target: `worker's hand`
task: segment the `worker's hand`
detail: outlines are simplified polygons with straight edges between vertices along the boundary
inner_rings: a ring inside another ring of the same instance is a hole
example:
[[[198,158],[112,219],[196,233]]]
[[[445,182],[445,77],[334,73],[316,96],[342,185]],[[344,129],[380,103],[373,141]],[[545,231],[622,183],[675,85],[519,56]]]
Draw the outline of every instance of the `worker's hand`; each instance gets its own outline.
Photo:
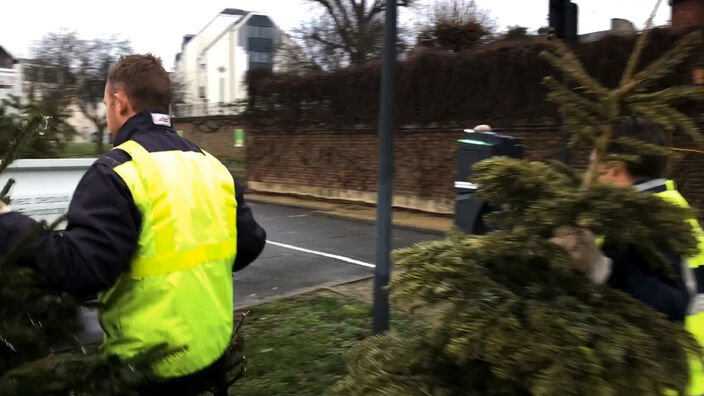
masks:
[[[4,202],[0,200],[0,214],[2,214],[7,213],[11,211],[11,208],[4,203]]]
[[[596,243],[596,237],[592,232],[586,229],[569,226],[564,226],[556,228],[550,241],[566,250],[572,256],[574,267],[585,274],[593,281],[598,284],[604,283],[608,278],[611,272],[611,260],[604,256]]]

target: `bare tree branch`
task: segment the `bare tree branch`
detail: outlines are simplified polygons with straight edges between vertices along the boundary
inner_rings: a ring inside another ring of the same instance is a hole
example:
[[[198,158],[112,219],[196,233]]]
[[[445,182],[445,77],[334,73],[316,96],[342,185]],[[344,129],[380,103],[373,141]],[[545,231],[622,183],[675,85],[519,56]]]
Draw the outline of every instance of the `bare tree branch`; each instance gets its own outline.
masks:
[[[323,11],[323,15],[305,24],[298,29],[300,46],[305,49],[311,59],[322,67],[327,69],[352,64],[359,64],[378,57],[381,53],[383,34],[383,13],[385,9],[385,2],[380,0],[369,1],[365,0],[307,0],[311,3],[320,5]],[[409,6],[413,0],[398,1],[399,6]]]

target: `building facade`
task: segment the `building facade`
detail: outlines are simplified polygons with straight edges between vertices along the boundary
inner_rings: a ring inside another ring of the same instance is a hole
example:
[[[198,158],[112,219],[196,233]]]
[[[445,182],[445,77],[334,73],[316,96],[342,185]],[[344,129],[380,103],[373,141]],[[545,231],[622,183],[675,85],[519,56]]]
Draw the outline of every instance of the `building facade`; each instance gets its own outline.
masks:
[[[61,85],[61,76],[56,67],[43,62],[32,59],[14,58],[0,46],[0,100],[5,99],[9,100],[12,95],[20,98],[20,103],[25,104],[29,102],[41,100],[46,93],[58,90]],[[98,135],[95,124],[85,115],[78,104],[78,100],[74,98],[65,110],[71,115],[65,120],[76,132],[71,141],[77,143],[87,143],[96,141]],[[91,109],[94,116],[103,117],[105,113],[105,106],[99,102],[97,109]],[[103,135],[104,143],[109,143],[109,135],[104,130]]]
[[[260,13],[228,8],[222,11],[197,34],[184,36],[182,42],[182,51],[177,55],[172,76],[178,90],[176,103],[173,110],[176,116],[196,116],[216,114],[234,114],[238,112],[236,104],[247,98],[246,77],[248,70],[261,69],[275,70],[275,51],[287,37],[268,16]]]
[[[4,48],[0,46],[0,102],[4,99],[8,100],[13,96],[22,98],[22,75],[18,60],[16,59],[8,52]]]

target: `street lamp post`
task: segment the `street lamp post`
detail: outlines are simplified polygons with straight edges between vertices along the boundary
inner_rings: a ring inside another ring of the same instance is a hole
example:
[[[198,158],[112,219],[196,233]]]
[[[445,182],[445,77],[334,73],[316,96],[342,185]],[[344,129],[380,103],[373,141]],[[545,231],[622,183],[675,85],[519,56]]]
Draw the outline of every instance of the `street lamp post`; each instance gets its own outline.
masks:
[[[379,149],[379,167],[377,209],[376,261],[374,287],[373,328],[374,334],[379,334],[389,330],[389,308],[388,295],[385,289],[390,280],[391,266],[390,252],[391,248],[392,192],[393,166],[395,118],[394,110],[395,102],[395,76],[397,33],[397,0],[386,0],[384,40],[380,102]]]

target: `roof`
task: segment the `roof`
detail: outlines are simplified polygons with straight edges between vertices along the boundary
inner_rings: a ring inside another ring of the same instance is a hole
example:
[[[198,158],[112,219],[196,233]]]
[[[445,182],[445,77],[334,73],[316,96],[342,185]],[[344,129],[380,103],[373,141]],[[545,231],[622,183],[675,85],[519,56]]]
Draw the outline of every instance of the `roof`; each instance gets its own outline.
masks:
[[[225,29],[201,51],[201,54],[203,54],[209,50],[212,47],[225,35],[234,27],[244,21],[247,17],[251,16],[251,13],[247,12],[248,13],[244,15],[239,18],[234,22],[232,23]]]
[[[250,12],[239,9],[226,8],[217,15],[209,22],[195,35],[193,36],[196,36],[203,32],[208,26],[220,16],[222,15],[235,16],[239,16],[241,17],[237,19],[240,20],[246,15]]]
[[[183,36],[181,47],[182,49],[183,50],[186,44],[192,40],[192,39],[196,36],[192,34],[188,34]]]
[[[220,14],[233,15],[245,15],[250,12],[244,10],[232,8],[225,8],[224,10],[220,12]]]
[[[52,65],[48,62],[44,60],[35,59],[27,58],[21,58],[15,60],[19,63],[26,65],[35,66],[46,66],[51,67]]]
[[[266,19],[268,22],[265,27],[271,27],[280,32],[282,31],[273,21],[268,15],[262,13],[254,12],[245,12],[247,13],[236,20],[236,21],[231,24],[224,30],[209,44],[201,51],[201,55],[208,51],[212,47],[226,34],[232,29],[236,26],[244,22],[244,21],[248,21],[252,18],[262,17]],[[262,26],[261,22],[254,25],[257,26]]]
[[[13,63],[16,63],[18,60],[15,58],[6,50],[1,46],[0,47],[0,54],[4,54],[12,59],[13,59]]]

